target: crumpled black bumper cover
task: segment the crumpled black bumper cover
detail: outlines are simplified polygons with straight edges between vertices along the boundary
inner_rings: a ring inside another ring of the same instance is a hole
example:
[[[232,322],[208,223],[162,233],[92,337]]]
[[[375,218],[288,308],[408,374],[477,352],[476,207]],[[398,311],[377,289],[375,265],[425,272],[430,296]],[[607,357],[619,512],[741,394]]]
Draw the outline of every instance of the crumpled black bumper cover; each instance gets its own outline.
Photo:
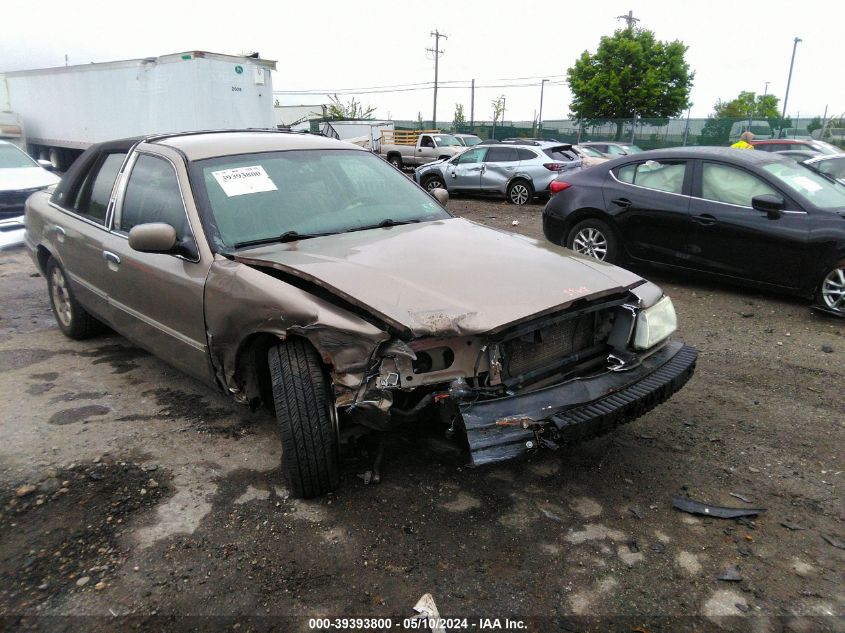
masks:
[[[597,437],[641,416],[682,388],[693,374],[698,354],[696,349],[677,342],[670,342],[635,368],[624,372],[609,372],[592,378],[576,379],[525,394],[460,405],[473,465],[479,465],[509,459],[540,445],[572,444]]]

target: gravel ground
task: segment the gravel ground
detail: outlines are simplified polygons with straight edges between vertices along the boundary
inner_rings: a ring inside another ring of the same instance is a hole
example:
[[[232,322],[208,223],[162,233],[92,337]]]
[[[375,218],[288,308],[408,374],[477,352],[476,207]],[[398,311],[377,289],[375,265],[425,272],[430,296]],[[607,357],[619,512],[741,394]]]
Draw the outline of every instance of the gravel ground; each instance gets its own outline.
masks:
[[[675,302],[680,318],[679,338],[701,350],[694,379],[670,401],[612,435],[578,447],[489,467],[467,469],[461,452],[435,433],[419,427],[388,437],[380,485],[365,485],[359,477],[373,457],[363,447],[344,456],[341,489],[322,499],[304,502],[290,499],[278,470],[280,445],[268,416],[246,411],[112,334],[79,343],[63,338],[52,320],[44,283],[21,250],[0,255],[0,438],[0,629],[87,630],[190,628],[197,630],[309,630],[309,617],[391,617],[397,629],[421,596],[430,592],[444,618],[465,618],[468,630],[516,619],[528,630],[601,631],[845,631],[845,506],[842,495],[845,412],[840,391],[845,375],[845,323],[812,312],[804,302],[649,270],[637,271],[662,285]],[[454,198],[449,207],[460,216],[541,239],[539,203],[520,208],[497,201]],[[767,509],[757,517],[729,520],[690,515],[671,508],[673,494],[727,506]],[[480,279],[484,271],[455,271]]]

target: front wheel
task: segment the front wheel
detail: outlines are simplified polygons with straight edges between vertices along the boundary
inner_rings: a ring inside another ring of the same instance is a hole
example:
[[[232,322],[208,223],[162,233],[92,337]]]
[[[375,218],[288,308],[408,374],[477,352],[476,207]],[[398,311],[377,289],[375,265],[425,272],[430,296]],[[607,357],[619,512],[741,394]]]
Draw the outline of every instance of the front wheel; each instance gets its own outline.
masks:
[[[832,270],[825,275],[817,289],[816,300],[819,305],[841,316],[845,316],[845,259],[834,266]]]
[[[566,240],[566,246],[577,253],[589,256],[602,261],[612,263],[618,261],[618,249],[616,237],[610,226],[601,220],[592,218],[582,221],[575,225],[569,233]]]
[[[283,449],[282,464],[292,495],[297,498],[312,498],[331,492],[339,484],[339,448],[338,419],[329,383],[316,350],[305,340],[291,339],[268,349],[268,358],[277,423]]]
[[[507,191],[507,197],[508,201],[516,205],[521,206],[529,203],[532,198],[534,193],[531,184],[523,180],[516,180],[509,185]]]
[[[439,188],[446,189],[445,184],[440,176],[431,176],[425,180],[424,188],[428,191],[432,191]]]

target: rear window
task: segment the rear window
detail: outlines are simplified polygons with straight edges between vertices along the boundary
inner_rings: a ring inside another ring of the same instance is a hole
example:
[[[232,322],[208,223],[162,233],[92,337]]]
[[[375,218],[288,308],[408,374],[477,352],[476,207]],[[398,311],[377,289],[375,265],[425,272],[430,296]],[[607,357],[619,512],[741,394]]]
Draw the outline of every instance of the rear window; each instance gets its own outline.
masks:
[[[576,159],[576,155],[570,150],[568,150],[563,147],[555,147],[549,148],[543,150],[546,155],[554,160],[561,161],[572,161]]]

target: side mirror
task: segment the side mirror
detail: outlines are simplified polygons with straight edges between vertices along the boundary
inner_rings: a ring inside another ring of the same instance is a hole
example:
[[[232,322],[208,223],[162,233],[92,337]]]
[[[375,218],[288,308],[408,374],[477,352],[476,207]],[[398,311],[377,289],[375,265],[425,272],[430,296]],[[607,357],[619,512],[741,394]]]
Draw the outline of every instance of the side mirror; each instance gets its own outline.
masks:
[[[176,243],[176,231],[171,225],[164,223],[148,223],[135,226],[130,230],[128,238],[130,247],[135,250],[142,252],[164,253],[172,251]]]
[[[48,160],[40,159],[36,162],[44,169],[50,171],[54,171],[54,165]]]
[[[447,190],[442,188],[434,188],[430,193],[442,206],[446,207],[448,203],[449,199],[449,195]]]
[[[756,210],[766,213],[769,219],[777,219],[783,216],[784,200],[779,195],[771,194],[764,194],[752,197],[752,207]]]

